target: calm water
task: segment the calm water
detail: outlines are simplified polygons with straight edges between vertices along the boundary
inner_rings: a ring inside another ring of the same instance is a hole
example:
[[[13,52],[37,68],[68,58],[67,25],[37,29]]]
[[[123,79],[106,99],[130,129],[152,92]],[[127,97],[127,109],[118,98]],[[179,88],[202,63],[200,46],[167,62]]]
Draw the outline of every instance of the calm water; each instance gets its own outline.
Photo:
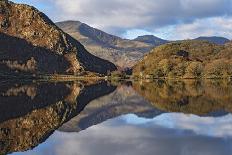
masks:
[[[31,155],[107,155],[111,154],[116,155],[151,155],[155,154],[166,155],[217,155],[232,154],[232,83],[228,81],[162,81],[144,82],[130,82],[116,83],[112,84],[107,82],[89,83],[83,82],[49,83],[39,82],[35,83],[25,82],[0,82],[0,154]]]

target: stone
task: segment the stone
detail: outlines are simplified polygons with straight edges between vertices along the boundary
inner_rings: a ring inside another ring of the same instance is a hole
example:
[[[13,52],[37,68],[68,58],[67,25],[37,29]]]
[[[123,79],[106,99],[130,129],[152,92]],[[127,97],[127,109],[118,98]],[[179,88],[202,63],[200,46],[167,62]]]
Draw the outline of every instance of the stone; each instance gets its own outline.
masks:
[[[10,24],[9,25],[9,21],[5,18],[4,19],[0,21],[0,28],[4,29],[8,28]]]
[[[189,53],[187,51],[181,50],[177,52],[177,56],[181,56],[185,58],[188,58],[189,57]]]

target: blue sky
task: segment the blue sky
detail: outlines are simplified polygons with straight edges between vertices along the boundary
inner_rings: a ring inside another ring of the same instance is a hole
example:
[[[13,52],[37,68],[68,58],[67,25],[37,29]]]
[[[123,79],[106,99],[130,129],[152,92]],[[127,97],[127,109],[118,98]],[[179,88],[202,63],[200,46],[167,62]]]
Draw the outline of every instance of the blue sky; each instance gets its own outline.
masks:
[[[232,39],[232,0],[142,0],[86,0],[13,0],[13,2],[30,4],[34,6],[49,16],[53,21],[76,20],[83,22],[96,28],[98,28],[109,33],[117,35],[126,38],[134,38],[139,35],[152,34],[165,39],[175,40],[178,39],[186,39],[195,38],[199,36],[223,36]]]

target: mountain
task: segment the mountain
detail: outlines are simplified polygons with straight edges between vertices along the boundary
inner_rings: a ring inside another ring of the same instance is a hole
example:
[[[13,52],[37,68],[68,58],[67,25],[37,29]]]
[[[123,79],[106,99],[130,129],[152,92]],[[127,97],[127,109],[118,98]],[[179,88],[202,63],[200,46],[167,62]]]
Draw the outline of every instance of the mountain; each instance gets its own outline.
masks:
[[[134,41],[144,42],[145,43],[153,45],[153,46],[157,46],[168,43],[170,41],[164,40],[153,35],[143,35],[145,36],[140,36],[134,39]]]
[[[56,23],[56,25],[79,41],[85,46],[88,51],[97,56],[110,61],[114,63],[118,66],[123,68],[126,67],[131,67],[139,60],[143,57],[144,53],[146,53],[150,51],[154,46],[154,45],[134,40],[123,39],[119,37],[112,35],[111,35],[100,30],[96,29],[78,21],[63,21],[65,22],[60,22]]]
[[[186,79],[193,78],[227,78],[232,76],[232,61],[231,45],[229,44],[223,45],[219,45],[211,43],[207,41],[187,40],[185,41],[181,41],[169,43],[155,48],[148,54],[144,58],[144,59],[138,62],[133,69],[133,76],[140,78],[188,78]]]
[[[11,72],[40,73],[53,74],[57,73],[64,74],[79,74],[85,72],[93,72],[102,74],[106,74],[107,72],[116,70],[116,66],[110,62],[97,57],[89,53],[82,44],[64,32],[55,25],[46,15],[39,11],[34,7],[22,4],[17,4],[4,0],[0,2],[0,66],[1,72]]]
[[[222,45],[226,43],[230,42],[230,40],[226,38],[222,37],[213,36],[211,37],[199,37],[193,40],[196,40],[209,41],[209,42],[217,44]]]

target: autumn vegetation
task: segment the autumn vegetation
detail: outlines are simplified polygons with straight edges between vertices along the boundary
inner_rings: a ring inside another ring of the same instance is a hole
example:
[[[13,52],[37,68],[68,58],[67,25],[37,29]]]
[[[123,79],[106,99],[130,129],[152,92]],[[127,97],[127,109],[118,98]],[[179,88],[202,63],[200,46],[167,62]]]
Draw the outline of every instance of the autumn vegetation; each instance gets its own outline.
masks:
[[[232,76],[232,47],[230,44],[222,45],[218,45],[204,41],[196,41],[188,40],[184,41],[169,43],[155,48],[140,61],[133,69],[133,73],[134,77],[139,78],[151,79],[162,78],[168,79],[177,78],[185,79],[208,78],[227,78]]]

